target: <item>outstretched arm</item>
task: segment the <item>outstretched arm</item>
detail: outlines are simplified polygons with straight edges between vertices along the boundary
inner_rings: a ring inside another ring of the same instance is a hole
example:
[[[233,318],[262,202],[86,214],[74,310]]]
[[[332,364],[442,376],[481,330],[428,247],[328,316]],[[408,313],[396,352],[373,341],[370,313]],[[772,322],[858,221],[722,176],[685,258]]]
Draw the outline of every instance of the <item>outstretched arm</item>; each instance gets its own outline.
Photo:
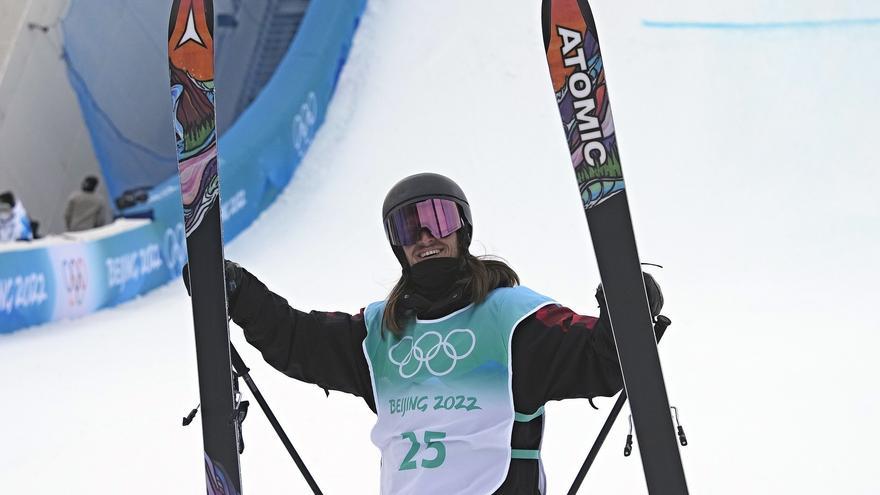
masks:
[[[369,371],[361,345],[367,334],[362,312],[355,315],[338,312],[303,312],[291,307],[285,299],[271,291],[253,275],[239,267],[241,278],[234,297],[230,297],[230,313],[233,319],[244,331],[246,340],[260,351],[267,362],[275,368],[293,378],[325,388],[350,393],[363,398],[371,408],[375,410]]]

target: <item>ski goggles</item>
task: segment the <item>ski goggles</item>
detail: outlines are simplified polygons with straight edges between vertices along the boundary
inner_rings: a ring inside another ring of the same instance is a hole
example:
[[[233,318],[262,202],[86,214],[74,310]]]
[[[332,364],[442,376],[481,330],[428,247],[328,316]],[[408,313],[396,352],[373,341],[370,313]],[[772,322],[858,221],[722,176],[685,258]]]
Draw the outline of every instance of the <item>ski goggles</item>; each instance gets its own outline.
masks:
[[[427,229],[436,238],[446,237],[462,227],[462,221],[457,204],[453,201],[445,199],[429,199],[415,203],[402,206],[389,213],[385,221],[386,232],[392,245],[402,246],[415,244],[419,239],[423,229]]]

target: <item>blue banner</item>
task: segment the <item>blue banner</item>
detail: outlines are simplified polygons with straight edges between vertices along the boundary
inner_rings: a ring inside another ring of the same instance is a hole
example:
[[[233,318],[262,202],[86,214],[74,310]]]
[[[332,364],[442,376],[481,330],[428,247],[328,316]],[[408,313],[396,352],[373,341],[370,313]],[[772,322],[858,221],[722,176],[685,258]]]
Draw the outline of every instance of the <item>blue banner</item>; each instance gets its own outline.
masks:
[[[162,238],[156,224],[141,220],[141,224],[113,236],[91,241],[56,244],[48,247],[5,252],[0,257],[0,333],[55,320],[81,316],[102,308],[116,305],[167,282],[172,275],[179,275],[180,271],[176,266],[178,260],[168,256],[175,254],[174,250],[163,249]]]

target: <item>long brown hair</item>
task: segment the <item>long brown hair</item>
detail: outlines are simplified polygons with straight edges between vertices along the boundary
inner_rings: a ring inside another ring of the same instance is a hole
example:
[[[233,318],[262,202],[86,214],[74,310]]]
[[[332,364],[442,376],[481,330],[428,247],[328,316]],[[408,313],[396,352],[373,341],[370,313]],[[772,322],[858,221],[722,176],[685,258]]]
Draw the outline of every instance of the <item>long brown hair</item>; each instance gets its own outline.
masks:
[[[499,287],[512,287],[519,284],[519,278],[515,271],[499,258],[491,256],[483,256],[477,257],[469,253],[466,245],[461,241],[459,245],[460,259],[465,275],[455,283],[469,296],[472,303],[478,304],[486,298],[489,292]],[[388,329],[396,336],[400,336],[406,324],[413,316],[404,311],[400,303],[404,295],[412,291],[409,269],[404,269],[400,278],[389,294],[384,311],[383,320],[383,326]]]

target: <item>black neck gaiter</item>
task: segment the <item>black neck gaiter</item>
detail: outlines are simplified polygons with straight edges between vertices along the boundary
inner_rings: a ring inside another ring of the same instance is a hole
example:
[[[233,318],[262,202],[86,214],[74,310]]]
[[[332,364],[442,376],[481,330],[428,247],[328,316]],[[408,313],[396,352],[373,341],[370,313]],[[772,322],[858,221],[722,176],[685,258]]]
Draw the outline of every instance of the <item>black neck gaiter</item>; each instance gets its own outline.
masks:
[[[443,258],[430,259],[417,263],[410,268],[410,280],[415,292],[430,301],[437,301],[447,295],[453,290],[455,283],[464,276],[464,265],[460,258],[443,257]]]
[[[409,293],[404,294],[399,309],[404,314],[425,319],[434,319],[442,317],[467,305],[470,297],[466,289],[467,281],[467,265],[463,258],[437,258],[423,261],[409,268]]]

